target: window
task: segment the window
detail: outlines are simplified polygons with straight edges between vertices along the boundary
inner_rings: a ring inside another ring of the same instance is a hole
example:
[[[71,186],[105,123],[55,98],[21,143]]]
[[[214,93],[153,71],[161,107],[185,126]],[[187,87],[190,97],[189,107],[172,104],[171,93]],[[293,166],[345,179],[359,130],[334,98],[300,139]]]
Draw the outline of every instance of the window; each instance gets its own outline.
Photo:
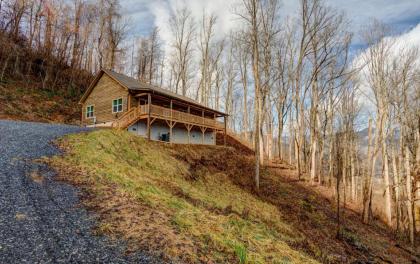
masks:
[[[94,106],[92,105],[88,106],[87,105],[86,112],[86,118],[90,118],[94,117]]]
[[[114,113],[122,112],[123,110],[123,100],[124,99],[121,98],[113,100],[113,104],[111,105],[113,106],[112,111]]]

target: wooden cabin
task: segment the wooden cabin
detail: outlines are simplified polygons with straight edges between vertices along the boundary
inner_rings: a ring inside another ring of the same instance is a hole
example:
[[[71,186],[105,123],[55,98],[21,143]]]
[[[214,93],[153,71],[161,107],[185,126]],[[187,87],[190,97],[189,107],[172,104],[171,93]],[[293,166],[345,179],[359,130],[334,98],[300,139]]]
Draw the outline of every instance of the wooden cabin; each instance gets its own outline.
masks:
[[[216,133],[223,133],[226,142],[226,114],[202,105],[187,97],[176,94],[165,89],[142,82],[122,74],[108,70],[102,69],[96,76],[79,102],[82,106],[82,125],[93,127],[108,127],[126,129],[131,132],[149,139],[184,144],[205,144],[212,145],[216,144]]]

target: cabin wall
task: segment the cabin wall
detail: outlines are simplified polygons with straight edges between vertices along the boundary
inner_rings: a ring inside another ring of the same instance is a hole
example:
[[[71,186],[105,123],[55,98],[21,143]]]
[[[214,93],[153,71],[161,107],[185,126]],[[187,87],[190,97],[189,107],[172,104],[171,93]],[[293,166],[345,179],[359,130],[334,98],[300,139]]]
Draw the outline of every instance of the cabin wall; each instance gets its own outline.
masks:
[[[199,144],[214,145],[216,144],[216,140],[215,136],[213,132],[205,132],[204,137],[204,144],[203,139],[202,132],[198,130],[191,130],[190,135],[190,144]],[[186,128],[178,127],[174,127],[172,132],[171,139],[172,142],[178,144],[188,144],[188,132]],[[163,134],[169,133],[171,131],[167,125],[159,123],[153,123],[151,127],[151,140],[159,140],[160,136]],[[147,126],[146,122],[142,120],[130,126],[127,130],[138,135],[145,137],[147,136]]]
[[[131,109],[133,107],[139,106],[138,105],[139,103],[137,98],[135,97],[131,94],[129,94],[130,100],[129,98],[130,104]]]
[[[82,106],[82,125],[92,125],[96,119],[96,124],[106,123],[112,121],[116,119],[127,111],[128,95],[128,91],[118,83],[106,74],[103,74]],[[116,113],[112,113],[112,105],[113,99],[123,98],[123,112]],[[94,108],[94,118],[86,118],[86,107],[93,104]]]

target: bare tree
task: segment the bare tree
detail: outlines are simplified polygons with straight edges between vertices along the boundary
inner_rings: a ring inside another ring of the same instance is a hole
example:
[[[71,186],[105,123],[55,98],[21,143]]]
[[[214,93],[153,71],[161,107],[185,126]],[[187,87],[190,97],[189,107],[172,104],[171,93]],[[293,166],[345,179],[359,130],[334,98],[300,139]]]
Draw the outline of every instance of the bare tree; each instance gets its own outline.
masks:
[[[235,62],[233,56],[233,50],[234,46],[230,42],[227,56],[224,66],[225,69],[224,74],[226,81],[225,88],[225,112],[231,117],[230,120],[232,123],[233,119],[233,115],[234,99],[233,97],[235,81],[236,77]],[[229,127],[233,127],[232,125]]]
[[[172,60],[174,79],[175,92],[180,93],[185,96],[189,87],[191,78],[190,74],[193,52],[193,42],[195,38],[195,28],[193,19],[190,11],[186,7],[178,9],[172,17],[171,17],[169,22],[171,27],[171,31],[173,36],[173,41],[171,45],[173,49]]]
[[[236,51],[235,56],[236,64],[238,65],[238,69],[240,77],[240,81],[242,86],[242,94],[243,98],[242,103],[242,130],[246,141],[250,140],[249,136],[249,122],[248,103],[249,75],[248,77],[249,71],[249,58],[250,56],[248,42],[244,41],[242,34],[244,32],[238,32],[232,37],[233,41],[232,45],[235,45],[235,49]]]
[[[254,106],[254,138],[255,160],[255,187],[257,191],[259,190],[260,180],[260,137],[261,121],[262,103],[261,92],[260,65],[260,39],[259,39],[261,20],[260,16],[262,3],[260,1],[252,0],[244,0],[243,3],[245,9],[243,14],[239,14],[247,24],[246,34],[250,43],[252,64],[252,68],[254,83],[254,97],[255,101]]]
[[[203,14],[201,24],[199,43],[199,49],[201,58],[200,63],[201,72],[201,76],[198,89],[196,94],[200,93],[200,101],[205,105],[209,105],[209,97],[211,81],[211,71],[210,73],[211,63],[211,51],[213,43],[212,43],[214,36],[214,28],[216,21],[216,15],[212,14],[208,16],[204,11]]]
[[[159,40],[158,33],[158,28],[155,27],[151,32],[150,35],[144,38],[140,38],[138,41],[137,56],[137,78],[148,83],[156,83],[159,76],[159,70],[161,62],[162,53]]]
[[[375,21],[371,26],[367,28],[364,34],[366,43],[369,45],[369,49],[363,56],[363,61],[366,66],[365,77],[373,94],[376,111],[375,134],[375,142],[373,148],[371,163],[369,167],[371,168],[372,178],[376,170],[376,163],[379,150],[382,150],[383,174],[385,189],[385,200],[386,220],[389,225],[392,225],[391,202],[391,191],[389,175],[388,162],[387,132],[386,127],[389,121],[389,100],[388,98],[390,85],[388,77],[390,73],[390,65],[386,62],[391,55],[391,49],[394,43],[391,39],[385,37],[387,34],[387,27]],[[367,219],[367,215],[364,215],[364,219]],[[370,197],[367,199],[370,204]]]
[[[419,103],[411,100],[414,96],[418,81],[417,76],[418,66],[417,62],[419,53],[417,48],[406,48],[404,47],[398,50],[398,57],[395,56],[390,63],[391,67],[390,76],[390,87],[388,97],[389,100],[390,120],[395,120],[393,126],[393,130],[399,130],[398,135],[395,131],[395,136],[390,140],[390,144],[395,144],[391,147],[391,156],[393,172],[395,200],[396,228],[398,232],[402,221],[402,203],[401,190],[403,186],[403,176],[405,171],[405,181],[406,207],[408,222],[408,228],[410,241],[414,246],[415,224],[414,204],[416,189],[416,179],[412,177],[413,175],[412,171],[419,158],[419,144],[418,140],[419,128],[418,114],[420,113]],[[399,160],[400,166],[396,165]],[[398,150],[397,141],[399,146]],[[394,135],[394,133],[389,134]]]
[[[123,21],[122,22],[122,17],[118,9],[118,4],[117,0],[109,0],[106,19],[107,30],[108,54],[108,67],[111,69],[115,69],[117,62],[117,54],[123,53],[121,46],[121,44],[125,36],[126,32],[126,28],[127,24]]]
[[[289,24],[281,35],[279,41],[279,47],[276,53],[276,57],[277,63],[275,68],[276,70],[277,80],[276,85],[274,85],[274,99],[276,107],[277,112],[278,132],[277,140],[278,146],[278,154],[280,159],[283,159],[282,144],[283,130],[286,118],[291,105],[291,87],[293,72],[294,62],[294,58],[293,56],[295,47],[294,42],[294,34],[292,29]]]

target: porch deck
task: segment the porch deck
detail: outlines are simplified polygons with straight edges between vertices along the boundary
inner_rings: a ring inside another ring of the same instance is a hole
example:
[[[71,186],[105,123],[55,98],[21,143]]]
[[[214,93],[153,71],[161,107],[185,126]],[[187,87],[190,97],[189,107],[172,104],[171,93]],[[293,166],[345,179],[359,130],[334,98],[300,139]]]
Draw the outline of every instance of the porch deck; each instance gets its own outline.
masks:
[[[203,129],[211,129],[219,131],[224,131],[224,123],[220,122],[215,119],[208,118],[195,115],[176,110],[171,109],[156,105],[151,104],[149,109],[149,105],[142,105],[133,107],[118,119],[113,122],[112,126],[117,128],[124,129],[128,127],[138,121],[142,119],[150,118],[150,123],[152,123],[157,119],[163,120],[167,122],[169,126],[173,127],[176,123],[180,123],[185,124],[188,128],[194,126],[199,127]]]

